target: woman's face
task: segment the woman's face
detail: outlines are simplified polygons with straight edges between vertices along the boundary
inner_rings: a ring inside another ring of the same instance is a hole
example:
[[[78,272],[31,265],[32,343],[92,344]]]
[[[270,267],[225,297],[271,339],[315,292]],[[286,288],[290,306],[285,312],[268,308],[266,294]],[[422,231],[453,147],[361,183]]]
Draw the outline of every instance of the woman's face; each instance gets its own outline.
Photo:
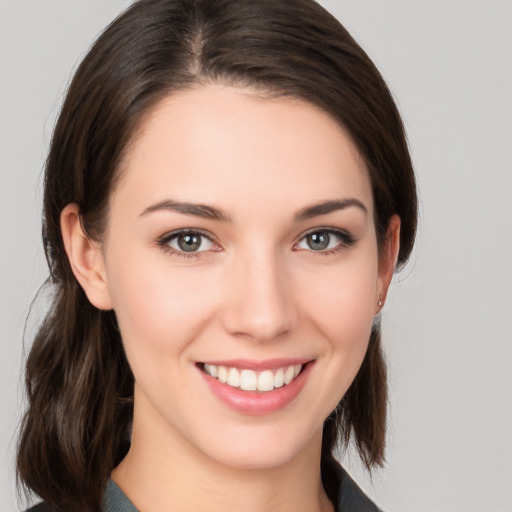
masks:
[[[323,422],[352,383],[363,359],[385,280],[379,268],[370,180],[364,164],[345,132],[327,114],[304,102],[288,99],[264,100],[249,91],[217,86],[209,86],[169,96],[147,116],[126,156],[119,181],[111,196],[109,219],[102,250],[105,291],[117,317],[126,353],[136,381],[134,438],[155,443],[163,453],[178,447],[233,467],[262,468],[283,464],[320,443]]]

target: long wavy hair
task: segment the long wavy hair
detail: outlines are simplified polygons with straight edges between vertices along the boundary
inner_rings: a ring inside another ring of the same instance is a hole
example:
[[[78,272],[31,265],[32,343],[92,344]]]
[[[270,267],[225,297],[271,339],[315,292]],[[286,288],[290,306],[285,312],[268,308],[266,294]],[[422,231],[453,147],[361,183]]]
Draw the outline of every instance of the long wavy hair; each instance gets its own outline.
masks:
[[[37,333],[25,366],[28,407],[22,423],[17,459],[18,482],[39,495],[54,511],[99,511],[105,486],[113,468],[123,459],[129,446],[129,428],[133,413],[133,376],[126,359],[114,312],[97,310],[88,300],[72,272],[64,249],[59,214],[68,203],[78,203],[84,230],[93,239],[101,242],[108,217],[109,194],[118,176],[119,164],[144,115],[167,95],[203,84],[218,83],[251,88],[269,97],[297,97],[323,109],[342,126],[357,147],[369,171],[375,207],[375,222],[379,248],[383,247],[389,219],[396,213],[401,219],[399,266],[405,263],[412,248],[416,228],[417,206],[415,179],[401,118],[386,84],[368,56],[333,16],[312,0],[138,0],[107,27],[94,44],[75,73],[55,127],[46,164],[44,187],[43,241],[50,272],[48,283],[54,290],[51,306]],[[367,469],[384,463],[387,395],[386,368],[381,348],[380,329],[375,323],[360,371],[337,407],[325,421],[322,451],[322,477],[328,497],[335,499],[334,475],[339,468],[333,454],[337,447],[353,439]]]

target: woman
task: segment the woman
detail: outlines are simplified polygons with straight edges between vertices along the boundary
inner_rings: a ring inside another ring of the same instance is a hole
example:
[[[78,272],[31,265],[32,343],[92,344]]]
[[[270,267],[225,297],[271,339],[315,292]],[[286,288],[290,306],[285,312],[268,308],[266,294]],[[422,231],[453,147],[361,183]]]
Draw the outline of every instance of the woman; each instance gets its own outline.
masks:
[[[18,453],[18,473],[22,482],[46,501],[40,510],[239,510],[377,510],[337,463],[332,452],[352,435],[367,469],[383,464],[386,410],[386,373],[380,346],[379,317],[395,267],[405,262],[412,248],[416,224],[415,180],[400,118],[387,87],[368,57],[334,18],[311,0],[140,0],[112,23],[95,43],[74,76],[55,129],[46,168],[44,210],[44,242],[55,293],[52,308],[40,328],[27,362],[28,410],[23,423]]]

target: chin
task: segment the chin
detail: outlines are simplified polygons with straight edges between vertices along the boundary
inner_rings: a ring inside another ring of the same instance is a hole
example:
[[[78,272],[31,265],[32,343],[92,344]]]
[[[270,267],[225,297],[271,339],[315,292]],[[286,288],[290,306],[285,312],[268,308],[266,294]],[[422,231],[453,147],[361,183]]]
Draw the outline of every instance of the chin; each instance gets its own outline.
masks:
[[[253,428],[234,429],[239,432],[226,429],[227,434],[221,439],[211,439],[207,441],[207,447],[203,452],[211,459],[224,466],[239,470],[256,470],[269,469],[281,467],[301,458],[304,454],[320,453],[322,428],[317,429],[314,433],[298,431],[295,426],[285,429],[283,427],[275,428],[260,426]],[[290,432],[293,428],[296,432]]]

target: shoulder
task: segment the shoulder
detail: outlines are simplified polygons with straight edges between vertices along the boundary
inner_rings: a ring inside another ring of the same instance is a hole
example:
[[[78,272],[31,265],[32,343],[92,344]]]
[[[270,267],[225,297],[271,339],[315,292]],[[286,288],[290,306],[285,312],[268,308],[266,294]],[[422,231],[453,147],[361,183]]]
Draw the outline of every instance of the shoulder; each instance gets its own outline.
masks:
[[[24,511],[27,512],[51,512],[51,510],[45,503],[41,502],[42,503],[37,504],[26,510]]]
[[[343,512],[348,511],[353,512],[382,512],[364,493],[345,470],[341,468],[340,480],[341,479],[336,512]]]
[[[337,503],[336,504],[336,512],[382,512],[364,493],[345,470],[339,466],[337,477],[339,483]],[[127,500],[123,493],[112,480],[108,481],[104,504],[106,510],[113,510],[111,506],[117,504],[124,504],[122,509],[130,512],[137,509]],[[24,511],[27,512],[51,512],[51,509],[44,503],[40,503]]]

